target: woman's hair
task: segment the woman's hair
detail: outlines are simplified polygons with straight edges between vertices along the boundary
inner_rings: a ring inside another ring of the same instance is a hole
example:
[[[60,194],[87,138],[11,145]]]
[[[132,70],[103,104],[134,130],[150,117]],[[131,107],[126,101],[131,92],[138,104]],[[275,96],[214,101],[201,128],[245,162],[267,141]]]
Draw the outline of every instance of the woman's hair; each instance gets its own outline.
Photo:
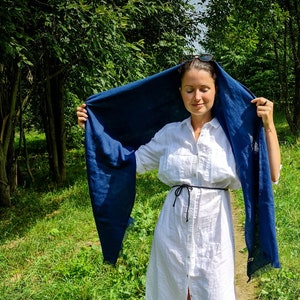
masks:
[[[192,69],[201,70],[207,71],[215,81],[216,79],[216,72],[211,62],[202,61],[198,58],[196,57],[192,59],[187,61],[181,66],[179,70],[180,74],[180,79],[182,80],[183,77],[186,72]]]

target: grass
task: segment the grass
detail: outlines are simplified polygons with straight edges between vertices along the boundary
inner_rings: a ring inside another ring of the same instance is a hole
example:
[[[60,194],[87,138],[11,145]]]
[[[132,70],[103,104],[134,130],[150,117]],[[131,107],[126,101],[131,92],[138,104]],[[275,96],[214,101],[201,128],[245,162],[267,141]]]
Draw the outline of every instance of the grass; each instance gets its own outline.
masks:
[[[146,270],[149,257],[153,230],[160,210],[166,194],[167,188],[157,180],[155,171],[138,177],[136,202],[132,215],[136,221],[128,232],[116,268],[103,263],[99,242],[92,214],[86,179],[84,154],[82,149],[68,152],[68,182],[62,187],[53,186],[47,177],[47,159],[41,150],[35,135],[34,146],[40,149],[30,158],[36,181],[30,182],[24,174],[23,184],[14,195],[12,208],[0,210],[0,299],[39,299],[90,299],[97,300],[144,299]],[[299,300],[300,290],[300,201],[299,173],[300,167],[300,144],[288,133],[288,129],[284,121],[278,121],[278,130],[281,143],[283,168],[279,185],[274,186],[276,206],[279,249],[282,268],[278,270],[268,269],[257,278],[258,286],[258,299]],[[238,192],[236,196],[239,207],[243,206],[241,196]]]
[[[262,299],[300,299],[300,247],[299,243],[300,237],[300,188],[299,183],[300,159],[300,142],[293,144],[287,144],[282,146],[283,166],[280,182],[274,189],[276,208],[276,221],[277,231],[282,268],[278,271],[271,271],[261,276],[261,293]]]
[[[118,299],[143,299],[145,291],[145,274],[150,251],[152,234],[161,205],[165,197],[166,187],[157,181],[155,172],[138,178],[136,204],[132,215],[135,219],[135,224],[129,231],[124,242],[124,246],[116,268],[103,263],[99,241],[94,222],[88,192],[83,149],[68,152],[68,183],[63,187],[56,187],[48,180],[44,155],[32,155],[32,161],[33,169],[36,175],[35,181],[30,183],[24,178],[27,188],[19,188],[13,197],[13,206],[8,209],[0,209],[0,273],[0,299]],[[37,148],[35,139],[33,148]]]
[[[278,270],[270,270],[260,276],[260,295],[261,299],[299,300],[300,298],[300,206],[300,187],[299,183],[300,167],[300,140],[295,140],[289,133],[288,125],[280,118],[277,123],[278,133],[281,146],[282,160],[283,167],[281,172],[281,176],[279,184],[274,186],[274,190],[276,210],[276,224],[280,258],[282,267]]]
[[[300,187],[299,183],[300,167],[300,140],[295,139],[289,132],[288,126],[283,119],[277,116],[276,121],[276,125],[280,142],[282,159],[282,167],[280,180],[278,184],[273,186],[275,200],[276,214],[276,225],[280,259],[281,265],[281,269],[274,269],[268,268],[262,272],[258,272],[256,280],[258,284],[258,299],[271,300],[300,300],[300,246],[299,242],[300,238]],[[238,206],[243,207],[242,193],[239,191],[235,194]]]

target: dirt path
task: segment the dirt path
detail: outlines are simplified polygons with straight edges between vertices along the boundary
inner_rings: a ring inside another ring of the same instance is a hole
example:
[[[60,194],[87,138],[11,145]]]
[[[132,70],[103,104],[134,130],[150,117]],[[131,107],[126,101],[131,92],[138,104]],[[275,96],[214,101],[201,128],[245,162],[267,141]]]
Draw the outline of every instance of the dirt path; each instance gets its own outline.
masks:
[[[252,300],[257,299],[255,279],[251,279],[250,283],[247,283],[248,278],[246,274],[247,251],[245,251],[244,231],[243,227],[239,218],[241,210],[234,205],[233,206],[233,215],[235,235],[235,258],[236,262],[235,271],[236,275],[235,276],[236,286],[237,300]]]

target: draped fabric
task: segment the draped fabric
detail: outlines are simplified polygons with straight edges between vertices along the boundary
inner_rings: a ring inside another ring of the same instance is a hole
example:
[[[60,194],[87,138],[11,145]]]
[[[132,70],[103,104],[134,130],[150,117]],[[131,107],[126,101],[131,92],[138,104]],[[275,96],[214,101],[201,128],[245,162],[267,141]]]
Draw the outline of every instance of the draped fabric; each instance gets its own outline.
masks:
[[[88,182],[94,217],[101,244],[104,260],[112,264],[116,263],[122,246],[122,242],[126,229],[131,221],[130,215],[134,204],[136,167],[134,151],[141,145],[147,143],[156,132],[167,123],[184,120],[188,115],[184,108],[179,91],[180,82],[179,65],[164,71],[140,80],[89,97],[86,102],[89,117],[86,123],[85,140],[86,158]],[[214,112],[225,132],[231,144],[235,158],[242,186],[246,211],[245,237],[249,255],[247,270],[248,277],[261,267],[270,264],[274,267],[280,267],[275,228],[275,216],[274,203],[265,137],[261,119],[257,117],[255,105],[249,103],[255,96],[245,87],[224,71],[218,63],[212,62],[216,68],[218,89],[214,106]]]

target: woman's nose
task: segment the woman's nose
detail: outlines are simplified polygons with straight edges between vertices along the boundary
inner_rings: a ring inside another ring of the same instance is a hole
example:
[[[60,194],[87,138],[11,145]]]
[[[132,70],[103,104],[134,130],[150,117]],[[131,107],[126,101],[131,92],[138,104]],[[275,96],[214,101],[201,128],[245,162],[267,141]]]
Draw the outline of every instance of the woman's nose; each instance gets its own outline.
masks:
[[[196,101],[200,101],[202,98],[202,94],[199,90],[195,90],[195,99]]]

